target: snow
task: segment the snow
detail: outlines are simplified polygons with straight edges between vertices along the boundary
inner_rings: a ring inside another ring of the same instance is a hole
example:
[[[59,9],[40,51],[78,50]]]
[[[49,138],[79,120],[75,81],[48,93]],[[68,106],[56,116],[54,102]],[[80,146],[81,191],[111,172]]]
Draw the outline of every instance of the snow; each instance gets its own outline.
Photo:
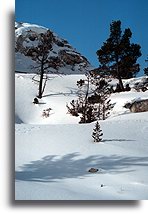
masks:
[[[15,22],[15,28],[17,28],[15,31],[16,36],[23,35],[21,34],[26,34],[27,32],[27,31],[31,30],[36,32],[39,33],[45,33],[47,30],[48,29],[42,26],[37,25],[28,23],[21,23]]]
[[[55,43],[53,43],[52,48],[52,52],[51,50],[48,56],[49,57],[55,57],[59,56],[60,51],[64,50],[65,51],[69,54],[78,56],[82,59],[82,63],[74,64],[76,65],[67,67],[69,66],[60,67],[57,71],[66,74],[79,74],[81,69],[82,74],[86,73],[86,69],[89,70],[93,69],[93,67],[90,63],[85,61],[81,55],[81,54],[76,51],[76,49],[71,46],[66,40],[62,39],[55,33],[51,31],[53,33],[54,39],[58,41],[58,42],[62,42],[64,45],[63,47],[59,46]],[[38,34],[47,32],[49,29],[39,25],[27,23],[23,23],[15,22],[15,43],[16,41],[16,44],[19,39],[19,43],[23,45],[23,47],[32,47],[32,46],[36,47],[38,44],[38,39],[34,40],[36,41],[32,41],[28,38],[28,34],[29,32],[32,34],[38,35]],[[31,73],[38,72],[37,66],[38,68],[38,66],[37,62],[33,61],[30,57],[26,56],[19,50],[19,52],[16,51],[15,56],[15,70],[19,72],[26,73],[24,72]],[[22,38],[26,40],[22,42]],[[50,68],[48,71],[50,72]]]
[[[148,98],[148,92],[137,92],[133,91],[112,94],[111,99],[115,106],[111,113],[110,117],[104,121],[100,121],[101,128],[103,131],[103,141],[99,143],[94,143],[91,136],[95,123],[87,124],[78,124],[79,118],[67,114],[66,104],[77,97],[77,88],[76,84],[77,80],[84,78],[84,75],[50,75],[45,90],[44,95],[39,104],[33,104],[32,101],[37,94],[38,86],[32,79],[35,74],[15,74],[15,117],[16,121],[15,128],[15,169],[16,173],[15,192],[15,199],[18,200],[137,200],[148,199],[148,174],[147,170],[148,164],[148,112],[136,113],[132,113],[123,107],[125,103],[134,99],[143,99]],[[42,118],[42,111],[50,107],[52,109],[48,118]],[[99,169],[97,173],[89,173],[88,170],[92,167]],[[132,79],[131,84],[137,81],[139,79]],[[126,81],[130,84],[130,79]]]

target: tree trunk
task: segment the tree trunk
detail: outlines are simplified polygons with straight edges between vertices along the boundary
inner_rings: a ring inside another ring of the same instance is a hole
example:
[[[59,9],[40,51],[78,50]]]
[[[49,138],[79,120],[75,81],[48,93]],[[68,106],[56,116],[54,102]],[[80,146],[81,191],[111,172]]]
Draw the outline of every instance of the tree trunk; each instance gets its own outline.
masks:
[[[88,75],[87,80],[87,88],[85,98],[84,111],[84,123],[86,123],[86,118],[87,120],[86,116],[87,118],[87,109],[88,105],[87,107],[88,102],[88,98],[89,88],[90,80]]]
[[[122,80],[120,75],[118,75],[119,85],[121,90],[124,91],[124,88]]]
[[[39,91],[38,98],[42,98],[42,88],[43,82],[44,70],[43,65],[43,61],[42,59],[41,66],[41,71],[40,76],[39,87]]]
[[[121,90],[124,91],[124,87],[123,84],[119,70],[119,60],[117,55],[116,59],[117,69],[117,77],[119,81],[119,85]]]
[[[103,100],[102,109],[102,119],[105,120],[106,119],[105,116],[105,100]]]
[[[44,86],[43,84],[42,89],[43,87],[42,91],[42,95],[43,95],[46,85],[48,77],[47,78],[47,74],[44,82]]]

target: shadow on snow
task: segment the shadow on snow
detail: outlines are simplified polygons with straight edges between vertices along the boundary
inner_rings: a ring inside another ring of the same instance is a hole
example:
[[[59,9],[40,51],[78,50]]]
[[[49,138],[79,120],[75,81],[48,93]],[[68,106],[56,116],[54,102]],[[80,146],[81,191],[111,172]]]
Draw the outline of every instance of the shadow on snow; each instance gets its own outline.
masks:
[[[95,156],[91,156],[84,158],[80,158],[80,156],[76,153],[71,153],[73,154],[68,154],[62,157],[60,157],[52,155],[43,157],[41,160],[33,161],[29,163],[22,166],[21,169],[23,171],[16,171],[16,180],[28,181],[49,182],[55,181],[59,179],[74,178],[83,178],[87,176],[93,176],[87,171],[92,167],[100,169],[102,170],[96,174],[100,175],[98,174],[100,173],[122,173],[134,171],[136,169],[130,169],[131,167],[136,166],[143,166],[147,167],[148,165],[148,157],[130,157],[114,155],[108,156],[99,156],[101,155]]]
[[[123,141],[127,142],[134,141],[136,140],[124,139],[105,139],[100,142],[111,142],[109,141],[113,142],[111,141],[116,142],[125,142]]]

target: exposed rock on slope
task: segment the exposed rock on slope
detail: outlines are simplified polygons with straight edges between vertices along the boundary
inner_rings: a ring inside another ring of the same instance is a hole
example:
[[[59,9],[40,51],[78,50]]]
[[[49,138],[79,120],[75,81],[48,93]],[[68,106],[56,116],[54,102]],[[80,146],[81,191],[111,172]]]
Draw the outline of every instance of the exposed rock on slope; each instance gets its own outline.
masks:
[[[124,107],[127,108],[129,108],[131,112],[135,113],[138,112],[143,112],[148,111],[148,99],[144,99],[146,100],[141,100],[135,101],[132,103],[126,103]]]
[[[52,72],[57,71],[66,74],[75,74],[84,73],[88,70],[92,70],[92,67],[86,58],[79,53],[65,40],[60,38],[54,33],[48,29],[37,25],[25,23],[20,23],[16,22],[15,25],[15,48],[16,52],[15,56],[16,60],[15,59],[16,65],[16,71],[21,72],[26,72],[33,73],[38,71],[37,67],[37,63],[28,56],[25,56],[23,53],[24,47],[36,47],[38,44],[39,39],[39,35],[42,34],[46,33],[48,31],[52,34],[53,38],[52,49],[49,54],[50,64],[50,68],[49,66],[48,72]]]

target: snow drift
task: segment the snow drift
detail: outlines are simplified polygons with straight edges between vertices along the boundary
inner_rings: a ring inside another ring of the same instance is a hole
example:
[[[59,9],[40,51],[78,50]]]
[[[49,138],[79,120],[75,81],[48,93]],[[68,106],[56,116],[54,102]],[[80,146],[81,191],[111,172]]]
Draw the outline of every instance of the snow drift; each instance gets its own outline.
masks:
[[[132,113],[127,109],[123,107],[125,103],[135,99],[144,99],[148,97],[148,92],[137,92],[133,90],[126,92],[112,94],[111,99],[115,106],[111,113],[110,117],[104,121],[100,121],[101,127],[103,131],[103,141],[99,143],[94,143],[91,135],[94,127],[94,123],[88,124],[78,124],[79,118],[67,114],[66,103],[77,97],[77,90],[76,81],[85,77],[82,75],[66,75],[60,76],[54,75],[50,75],[44,95],[39,104],[36,105],[32,103],[33,99],[36,95],[38,87],[32,80],[33,74],[15,74],[16,88],[16,117],[15,136],[16,140],[15,145],[15,168],[16,172],[15,193],[16,200],[137,200],[148,199],[148,174],[147,170],[148,164],[148,112],[136,113]],[[50,108],[52,109],[47,118],[42,117],[42,113],[44,109]],[[92,174],[88,172],[91,167],[98,168],[97,173]],[[136,81],[140,81],[140,79],[131,79],[131,85]],[[130,84],[130,79],[126,81]]]

